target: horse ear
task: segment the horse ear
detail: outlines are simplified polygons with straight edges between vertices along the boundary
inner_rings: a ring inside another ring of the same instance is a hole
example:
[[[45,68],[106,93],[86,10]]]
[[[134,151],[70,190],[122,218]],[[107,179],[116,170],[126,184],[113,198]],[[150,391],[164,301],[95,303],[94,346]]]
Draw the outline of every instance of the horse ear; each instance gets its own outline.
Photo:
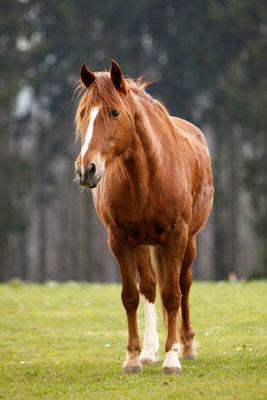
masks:
[[[121,72],[120,66],[113,60],[111,60],[111,65],[110,72],[111,78],[116,89],[120,90],[126,94],[127,93],[126,88],[126,84]]]
[[[95,78],[95,77],[94,73],[90,71],[87,67],[85,63],[83,63],[81,68],[80,75],[81,79],[83,83],[87,88],[94,82]]]

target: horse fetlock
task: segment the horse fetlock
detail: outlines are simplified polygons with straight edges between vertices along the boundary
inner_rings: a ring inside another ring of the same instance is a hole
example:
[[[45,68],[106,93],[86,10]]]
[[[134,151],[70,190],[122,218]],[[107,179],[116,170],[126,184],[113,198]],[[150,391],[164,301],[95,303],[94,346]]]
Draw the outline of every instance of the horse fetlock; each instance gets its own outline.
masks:
[[[195,341],[191,340],[191,342],[183,343],[182,346],[182,358],[185,359],[192,359],[197,360],[197,353],[196,351],[197,345]]]
[[[192,327],[188,330],[185,330],[183,326],[184,325],[181,325],[180,332],[181,341],[183,344],[192,343],[195,335],[195,332],[193,328]]]
[[[142,364],[150,365],[155,363],[158,361],[159,357],[159,341],[157,332],[153,332],[153,336],[145,338],[143,345],[143,350],[140,356],[140,360]]]
[[[140,362],[144,365],[150,365],[154,364],[158,361],[159,357],[159,351],[155,349],[153,350],[149,348],[144,348],[140,356]]]
[[[176,342],[168,352],[166,352],[166,357],[164,362],[162,366],[164,374],[178,374],[181,370],[181,365],[178,356],[180,349],[180,345],[177,343]]]
[[[130,352],[128,351],[126,355],[126,358],[123,364],[123,372],[126,373],[134,373],[141,372],[142,370],[142,365],[139,359],[139,356],[140,352],[138,351],[134,351]]]

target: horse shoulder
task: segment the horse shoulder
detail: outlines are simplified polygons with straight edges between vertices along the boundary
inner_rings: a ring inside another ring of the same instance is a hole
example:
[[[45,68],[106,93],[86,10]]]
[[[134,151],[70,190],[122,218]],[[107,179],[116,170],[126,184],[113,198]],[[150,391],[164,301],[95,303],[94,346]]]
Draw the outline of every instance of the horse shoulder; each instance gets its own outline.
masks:
[[[123,156],[124,160],[122,163],[122,157],[115,158],[105,172],[99,186],[93,190],[93,197],[96,210],[100,218],[108,230],[112,226],[122,225],[122,221],[128,221],[129,224],[136,220],[137,214],[139,217],[137,223],[142,223],[142,210],[144,209],[147,202],[147,193],[148,189],[147,178],[144,173],[142,175],[137,163],[130,151],[128,155]],[[139,171],[141,175],[137,175]]]

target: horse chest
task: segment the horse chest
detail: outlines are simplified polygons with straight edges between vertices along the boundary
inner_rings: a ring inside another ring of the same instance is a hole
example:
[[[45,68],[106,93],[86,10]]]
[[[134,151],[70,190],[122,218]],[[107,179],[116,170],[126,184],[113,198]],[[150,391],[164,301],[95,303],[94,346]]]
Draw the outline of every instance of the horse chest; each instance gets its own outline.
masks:
[[[119,228],[126,234],[129,241],[134,246],[142,244],[159,244],[163,243],[173,221],[173,212],[170,207],[163,207],[160,202],[151,201],[148,196],[138,196],[130,192],[124,192],[103,190],[103,186],[101,191],[94,191],[94,200],[97,212],[108,230],[114,227]]]
[[[107,227],[115,226],[124,229],[128,236],[132,238],[132,241],[137,242],[141,241],[145,237],[147,236],[147,230],[145,221],[144,216],[144,211],[145,205],[141,198],[138,202],[132,195],[128,194],[122,194],[114,196],[113,195],[101,198],[98,204],[97,209],[101,218]]]

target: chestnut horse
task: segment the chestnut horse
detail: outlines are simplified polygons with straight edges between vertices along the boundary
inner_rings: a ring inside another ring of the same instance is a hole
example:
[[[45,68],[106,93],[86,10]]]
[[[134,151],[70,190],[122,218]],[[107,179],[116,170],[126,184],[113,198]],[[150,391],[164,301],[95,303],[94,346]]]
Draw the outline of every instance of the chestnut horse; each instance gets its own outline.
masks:
[[[108,231],[110,249],[118,261],[122,283],[121,299],[127,313],[128,333],[127,354],[123,366],[124,372],[138,372],[142,370],[142,364],[152,364],[158,360],[159,343],[156,325],[155,299],[156,293],[156,279],[159,283],[167,337],[165,346],[166,356],[163,366],[164,373],[178,373],[181,368],[178,356],[180,347],[178,341],[178,310],[181,305],[180,334],[183,358],[197,358],[194,342],[194,331],[190,324],[189,309],[189,292],[192,280],[190,268],[196,254],[196,234],[202,229],[212,208],[213,198],[212,173],[207,143],[201,131],[189,122],[170,116],[164,106],[144,91],[145,85],[123,77],[119,65],[112,60],[110,71],[93,73],[83,64],[81,70],[79,88],[84,92],[77,109],[76,118],[77,135],[81,137],[81,151],[75,163],[77,179],[83,187],[91,189],[96,210]],[[144,297],[145,315],[145,333],[142,354],[137,319],[137,311],[139,300],[139,291]],[[139,275],[139,290],[136,284],[137,270]]]

